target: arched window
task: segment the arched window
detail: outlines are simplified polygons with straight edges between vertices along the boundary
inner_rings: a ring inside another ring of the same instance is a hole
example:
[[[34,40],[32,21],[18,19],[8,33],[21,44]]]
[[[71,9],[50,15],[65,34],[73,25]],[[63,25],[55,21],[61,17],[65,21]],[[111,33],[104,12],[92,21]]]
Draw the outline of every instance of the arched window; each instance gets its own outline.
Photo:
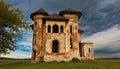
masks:
[[[72,35],[72,25],[70,25],[70,32]]]
[[[51,31],[51,27],[52,26],[48,25],[48,33],[52,32]]]
[[[58,33],[59,29],[57,25],[53,25],[53,33]]]
[[[63,33],[64,29],[62,25],[60,28],[60,32]]]
[[[58,53],[58,41],[57,40],[53,40],[52,43],[52,52],[57,53]]]

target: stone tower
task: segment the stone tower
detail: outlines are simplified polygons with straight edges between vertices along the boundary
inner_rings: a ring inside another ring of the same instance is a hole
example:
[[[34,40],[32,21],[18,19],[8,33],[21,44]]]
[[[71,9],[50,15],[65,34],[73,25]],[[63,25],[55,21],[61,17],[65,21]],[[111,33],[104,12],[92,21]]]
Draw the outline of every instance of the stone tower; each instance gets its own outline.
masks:
[[[35,62],[43,61],[47,62],[54,61],[66,61],[66,62],[70,61],[74,58],[76,58],[80,60],[85,59],[94,59],[94,55],[93,44],[91,43],[82,43],[81,40],[81,35],[83,32],[83,30],[79,29],[78,26],[78,21],[82,14],[81,12],[77,11],[74,10],[69,8],[59,12],[59,14],[54,13],[49,15],[43,8],[42,8],[37,11],[32,13],[30,17],[34,22],[33,26],[32,24],[33,34],[33,39],[32,56],[32,61]]]
[[[43,40],[42,42],[43,36],[43,27],[42,18],[48,15],[50,15],[42,8],[36,11],[37,12],[32,13],[30,17],[32,17],[30,18],[34,21],[33,30],[34,28],[33,35],[34,35],[33,38],[33,45],[32,52],[33,50],[32,55],[32,61],[41,61],[41,58],[39,58],[43,56],[43,48],[42,50],[43,44]]]

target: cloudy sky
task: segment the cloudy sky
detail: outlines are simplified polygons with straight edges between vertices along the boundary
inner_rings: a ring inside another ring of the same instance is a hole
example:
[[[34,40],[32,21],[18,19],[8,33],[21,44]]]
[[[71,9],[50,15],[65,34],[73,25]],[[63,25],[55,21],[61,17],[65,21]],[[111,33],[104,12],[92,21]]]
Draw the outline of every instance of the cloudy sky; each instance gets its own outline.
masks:
[[[83,38],[82,42],[88,41],[86,42],[92,42],[94,43],[95,53],[95,57],[120,57],[120,0],[58,0],[60,1],[56,0],[6,0],[6,1],[14,4],[14,7],[12,8],[19,8],[22,10],[24,17],[24,21],[25,19],[28,23],[32,24],[33,22],[29,17],[31,13],[39,9],[40,8],[44,8],[47,12],[51,14],[54,13],[60,13],[58,12],[67,8],[71,8],[82,12],[83,14],[83,15],[79,21],[79,27],[85,31],[82,36],[83,36]],[[19,58],[30,58],[31,56],[32,38],[32,30],[28,31],[23,32],[23,38],[19,38],[18,41],[17,46],[18,44],[18,50],[14,51],[16,52],[11,52],[11,54],[6,55],[2,55],[6,57]]]

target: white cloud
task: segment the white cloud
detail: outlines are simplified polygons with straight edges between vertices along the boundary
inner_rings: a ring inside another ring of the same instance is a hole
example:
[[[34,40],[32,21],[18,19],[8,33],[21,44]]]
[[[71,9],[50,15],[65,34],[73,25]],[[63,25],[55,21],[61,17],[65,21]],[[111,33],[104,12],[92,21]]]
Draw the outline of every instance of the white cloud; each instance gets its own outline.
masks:
[[[21,42],[18,42],[16,43],[22,45],[27,46],[32,46],[32,38],[31,37],[27,37],[27,39]]]
[[[86,30],[90,28],[89,26],[84,26],[86,27],[79,27],[79,29],[81,29]]]
[[[112,50],[116,50],[120,49],[120,30],[118,26],[116,25],[111,28],[101,32],[96,33],[83,39],[83,41],[87,42],[85,41],[89,42],[93,42],[94,44],[94,48],[97,49],[107,48]]]
[[[120,53],[116,53],[112,54],[103,54],[105,55],[101,54],[95,54],[95,58],[120,58]]]
[[[13,51],[15,52],[10,52],[10,54],[3,55],[2,53],[1,57],[14,58],[20,59],[29,58],[31,57],[31,52],[25,52],[18,49],[19,50]],[[20,41],[17,42],[17,44],[21,46],[21,45],[26,46],[27,46],[26,49],[30,50],[28,49],[30,48],[27,48],[29,46],[32,47],[32,31],[24,31],[23,34],[23,36]],[[24,47],[23,46],[23,48],[24,48]]]
[[[1,57],[14,58],[20,59],[31,58],[31,53],[21,52],[23,53],[19,52],[10,52],[10,54],[3,55],[2,53]]]
[[[23,45],[26,46],[31,46],[32,48],[32,31],[24,31],[23,35],[22,40],[17,42],[17,44]]]

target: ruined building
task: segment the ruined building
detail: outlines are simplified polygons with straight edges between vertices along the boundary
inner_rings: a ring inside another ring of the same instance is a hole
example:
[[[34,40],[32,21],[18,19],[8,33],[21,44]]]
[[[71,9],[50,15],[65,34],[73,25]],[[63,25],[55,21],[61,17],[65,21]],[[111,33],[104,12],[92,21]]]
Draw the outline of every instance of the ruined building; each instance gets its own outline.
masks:
[[[33,38],[32,55],[32,61],[35,62],[43,61],[47,62],[54,61],[63,61],[67,62],[72,60],[74,58],[78,58],[79,60],[94,59],[94,54],[93,43],[82,43],[81,40],[81,36],[83,32],[83,30],[79,29],[78,25],[78,21],[82,15],[82,13],[80,12],[69,8],[59,12],[59,14],[49,14],[42,8],[37,11],[33,12],[30,16],[34,23],[32,26],[33,32]]]

